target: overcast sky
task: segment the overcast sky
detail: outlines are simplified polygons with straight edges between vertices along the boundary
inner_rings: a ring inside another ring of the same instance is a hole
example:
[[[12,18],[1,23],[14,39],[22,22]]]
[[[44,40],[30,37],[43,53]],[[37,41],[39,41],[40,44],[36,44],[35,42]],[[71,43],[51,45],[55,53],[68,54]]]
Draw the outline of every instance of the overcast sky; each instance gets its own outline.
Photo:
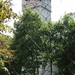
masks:
[[[57,21],[60,17],[66,13],[73,12],[75,12],[75,0],[51,0],[51,5],[52,15],[51,13],[52,16],[51,17],[52,21]],[[14,4],[13,10],[18,13],[21,11],[21,6],[22,2],[21,1],[23,0],[13,0],[13,4]]]

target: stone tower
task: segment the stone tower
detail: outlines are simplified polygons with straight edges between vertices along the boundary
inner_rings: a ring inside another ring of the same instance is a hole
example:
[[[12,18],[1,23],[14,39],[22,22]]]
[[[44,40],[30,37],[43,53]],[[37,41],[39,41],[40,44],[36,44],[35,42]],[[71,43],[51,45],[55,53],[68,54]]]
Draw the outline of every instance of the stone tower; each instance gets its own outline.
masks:
[[[28,8],[32,9],[34,11],[38,11],[38,12],[40,15],[43,21],[47,21],[51,20],[51,0],[22,0],[22,10],[24,10]]]

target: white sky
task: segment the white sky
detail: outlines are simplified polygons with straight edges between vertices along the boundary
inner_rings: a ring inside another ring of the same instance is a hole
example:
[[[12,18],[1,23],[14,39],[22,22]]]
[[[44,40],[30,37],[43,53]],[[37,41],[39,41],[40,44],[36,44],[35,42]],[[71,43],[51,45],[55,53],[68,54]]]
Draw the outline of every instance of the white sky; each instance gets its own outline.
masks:
[[[60,17],[66,13],[73,12],[75,12],[75,0],[51,0],[51,6],[52,12],[51,16],[52,15],[51,19],[53,20],[51,21],[57,21]],[[13,0],[14,7],[13,8],[14,11],[20,14],[21,8],[22,1],[21,3],[22,0]]]
[[[60,17],[66,13],[73,12],[75,12],[75,0],[52,0],[52,21],[57,21]]]
[[[51,0],[51,6],[52,12],[51,17],[52,21],[59,21],[57,20],[61,18],[59,17],[62,17],[65,13],[74,12],[75,12],[75,0]],[[21,1],[23,0],[14,0],[12,1],[14,5],[13,7],[13,11],[19,14],[20,16],[21,12],[21,6],[22,2]],[[10,25],[12,28],[13,26],[13,21],[12,23],[10,22],[7,24]],[[7,34],[11,36],[12,36],[12,32],[11,34],[7,33],[5,34]]]

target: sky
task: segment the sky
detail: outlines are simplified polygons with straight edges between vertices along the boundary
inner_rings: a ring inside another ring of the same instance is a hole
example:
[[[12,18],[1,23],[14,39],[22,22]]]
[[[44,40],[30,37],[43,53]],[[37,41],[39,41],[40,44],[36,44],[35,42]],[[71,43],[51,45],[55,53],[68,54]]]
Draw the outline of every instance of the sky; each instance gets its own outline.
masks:
[[[61,17],[65,14],[67,13],[74,12],[75,12],[75,0],[51,0],[51,12],[52,10],[51,16],[51,20],[54,22],[58,21],[60,18]],[[12,3],[14,4],[13,7],[13,11],[19,14],[20,16],[21,14],[22,6],[22,2],[21,1],[23,0],[13,0]],[[13,21],[11,22],[10,22],[7,24],[13,28]],[[13,34],[12,33],[8,34],[10,33],[4,33],[11,36],[11,38]]]
[[[52,10],[51,16],[51,20],[54,21],[58,21],[60,18],[61,17],[65,14],[71,12],[75,12],[75,0],[51,0],[51,12]],[[21,14],[22,2],[21,1],[23,0],[14,0],[12,1],[14,5],[13,6],[13,11],[14,11],[20,15]]]
[[[61,18],[64,14],[72,12],[75,12],[75,0],[52,0],[52,21],[58,21],[56,20],[60,19],[60,16]]]

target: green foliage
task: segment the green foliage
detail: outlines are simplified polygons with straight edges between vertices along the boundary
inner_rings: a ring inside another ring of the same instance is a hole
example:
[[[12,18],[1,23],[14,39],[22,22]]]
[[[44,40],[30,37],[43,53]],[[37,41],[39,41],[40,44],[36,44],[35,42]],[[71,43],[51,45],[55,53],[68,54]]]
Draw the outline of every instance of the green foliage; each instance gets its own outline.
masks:
[[[11,45],[11,49],[13,49],[17,51],[16,55],[15,56],[15,60],[13,61],[14,65],[15,66],[16,64],[15,71],[20,74],[21,74],[21,70],[24,66],[25,69],[24,70],[25,73],[26,71],[32,74],[35,74],[35,69],[39,67],[40,63],[38,60],[39,52],[41,49],[41,39],[39,35],[41,24],[42,26],[42,22],[38,14],[36,13],[31,12],[31,10],[26,10],[22,13],[24,14],[21,16],[19,21],[14,23],[15,27],[14,25],[15,28],[14,33],[14,37]]]
[[[8,75],[9,74],[8,71],[7,67],[5,67],[7,63],[9,63],[13,60],[11,60],[13,56],[14,53],[11,49],[10,51],[8,50],[9,46],[9,43],[11,38],[7,36],[2,34],[4,30],[6,32],[7,31],[11,32],[11,28],[7,25],[3,23],[7,23],[11,17],[17,16],[16,15],[13,11],[12,13],[11,4],[10,0],[8,1],[9,0],[3,1],[5,0],[0,0],[0,74],[3,75]]]
[[[10,41],[12,39],[10,37],[2,34],[0,34],[0,74],[3,75],[8,75],[8,70],[6,65],[8,62],[8,64],[13,60],[11,60],[13,57],[13,53],[15,53],[11,51],[13,50],[8,50]]]
[[[4,22],[8,22],[9,20],[10,18],[11,20],[11,16],[13,18],[17,16],[17,14],[12,11],[11,6],[11,2],[7,0],[6,1],[2,0],[0,0],[0,32],[4,31],[7,32],[5,31],[10,31],[11,33],[11,29],[8,25],[4,25]]]
[[[75,37],[75,33],[74,35],[75,29],[75,22],[73,18],[72,17],[73,14],[66,14],[63,18],[63,20],[62,18],[60,22],[59,20],[59,22],[55,24],[55,32],[56,32],[55,36],[56,40],[55,39],[55,44],[56,48],[55,46],[56,51],[55,49],[54,59],[58,62],[57,63],[59,70],[59,74],[62,75],[74,75],[75,71],[74,69],[75,67],[75,63],[74,65],[75,57],[74,59],[75,55],[75,45],[74,47],[75,41],[74,42]]]
[[[14,23],[14,36],[12,42],[10,46],[10,48],[16,51],[15,58],[13,62],[11,63],[15,71],[15,73],[13,70],[13,74],[17,74],[18,72],[18,74],[25,73],[23,74],[29,73],[33,75],[35,75],[35,70],[36,68],[38,73],[38,71],[39,65],[43,65],[44,69],[47,63],[51,64],[55,64],[57,65],[59,69],[58,68],[58,73],[61,75],[74,75],[75,71],[74,69],[75,67],[75,39],[74,41],[75,37],[75,21],[73,17],[75,15],[71,13],[64,15],[64,17],[62,19],[57,22],[54,23],[50,22],[46,23],[42,22],[38,14],[36,13],[31,12],[31,10],[28,10],[28,9],[24,11],[22,16],[19,17],[19,21]],[[24,71],[22,71],[22,68],[24,68]],[[42,58],[43,60],[41,63]]]

